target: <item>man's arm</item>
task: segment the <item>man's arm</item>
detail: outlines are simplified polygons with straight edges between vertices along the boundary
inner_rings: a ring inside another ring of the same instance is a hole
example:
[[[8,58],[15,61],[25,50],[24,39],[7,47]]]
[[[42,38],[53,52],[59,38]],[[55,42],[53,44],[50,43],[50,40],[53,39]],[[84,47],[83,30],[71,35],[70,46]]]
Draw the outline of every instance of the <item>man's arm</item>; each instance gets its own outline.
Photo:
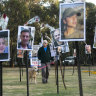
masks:
[[[37,55],[39,60],[41,60],[41,48],[39,48],[38,53]]]

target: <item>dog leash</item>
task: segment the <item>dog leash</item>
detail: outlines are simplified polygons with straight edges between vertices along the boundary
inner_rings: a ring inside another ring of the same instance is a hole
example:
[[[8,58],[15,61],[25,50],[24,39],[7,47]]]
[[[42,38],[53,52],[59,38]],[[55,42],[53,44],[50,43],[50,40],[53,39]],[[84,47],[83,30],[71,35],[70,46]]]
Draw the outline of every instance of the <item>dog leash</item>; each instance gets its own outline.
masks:
[[[37,69],[42,69],[48,66],[47,64],[46,66],[44,66],[40,68]]]

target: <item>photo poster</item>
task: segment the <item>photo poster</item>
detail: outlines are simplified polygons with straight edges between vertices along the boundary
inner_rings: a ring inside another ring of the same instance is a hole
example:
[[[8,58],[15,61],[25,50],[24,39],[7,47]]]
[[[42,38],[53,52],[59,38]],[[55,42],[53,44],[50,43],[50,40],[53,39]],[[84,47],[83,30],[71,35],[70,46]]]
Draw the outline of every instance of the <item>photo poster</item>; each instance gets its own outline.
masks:
[[[91,54],[91,45],[85,45],[85,53],[87,54]]]
[[[63,41],[85,41],[86,36],[85,33],[85,28],[86,30],[85,26],[86,22],[85,24],[85,3],[83,2],[79,3],[60,3],[59,19],[60,36],[60,40]]]
[[[95,30],[94,41],[93,48],[96,48],[96,28],[95,26]]]
[[[56,48],[53,48],[53,44],[51,42],[49,46],[50,46],[51,57],[55,57],[56,55]]]
[[[61,47],[62,54],[63,53],[65,53],[70,52],[69,47],[68,41],[65,41],[64,44],[65,45]]]
[[[24,51],[22,50],[17,50],[17,57],[19,58],[23,58],[24,57],[23,54],[24,56]]]
[[[30,60],[31,67],[34,66],[41,67],[41,63],[39,59],[38,61],[38,57],[32,57]]]
[[[18,26],[18,31],[17,44],[17,49],[20,50],[33,50],[34,39],[35,33],[35,27],[27,26]],[[27,32],[26,33],[26,31],[27,31]],[[22,33],[22,34],[21,35],[21,33]]]
[[[38,51],[41,46],[42,45],[33,45],[32,55],[35,56],[37,56]]]
[[[10,31],[8,30],[0,30],[0,61],[9,61],[10,59],[10,50],[9,39]]]
[[[56,48],[59,46],[64,46],[64,42],[60,41],[60,29],[58,28],[59,29],[55,29],[55,30],[50,32],[51,34],[52,39],[52,43],[55,49]]]

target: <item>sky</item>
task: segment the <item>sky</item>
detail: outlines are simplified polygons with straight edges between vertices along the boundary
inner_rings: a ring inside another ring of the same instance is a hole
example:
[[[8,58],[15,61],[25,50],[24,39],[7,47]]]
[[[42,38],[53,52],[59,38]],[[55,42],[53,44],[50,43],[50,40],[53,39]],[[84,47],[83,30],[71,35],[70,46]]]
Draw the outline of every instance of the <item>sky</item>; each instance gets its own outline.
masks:
[[[85,0],[86,2],[91,2],[91,3],[94,3],[96,5],[96,0]],[[59,0],[59,1],[62,1],[62,0]],[[69,0],[69,1],[71,1]],[[68,0],[67,1],[68,1]],[[75,0],[74,1],[75,1]],[[78,0],[77,0],[78,1]]]
[[[90,2],[95,4],[96,6],[96,0],[86,0],[86,2]]]

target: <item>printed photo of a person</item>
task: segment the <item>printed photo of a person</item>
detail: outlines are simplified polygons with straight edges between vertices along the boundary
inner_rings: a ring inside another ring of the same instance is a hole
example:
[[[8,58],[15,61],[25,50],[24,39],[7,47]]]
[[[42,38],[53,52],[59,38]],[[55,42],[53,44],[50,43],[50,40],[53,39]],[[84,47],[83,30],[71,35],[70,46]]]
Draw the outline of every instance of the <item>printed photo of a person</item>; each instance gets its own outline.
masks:
[[[79,41],[83,40],[84,42],[85,38],[85,28],[84,30],[85,26],[85,20],[84,22],[85,18],[84,20],[85,16],[85,11],[84,13],[85,6],[84,8],[85,4],[83,3],[73,3],[75,4],[71,3],[73,4],[60,4],[60,34],[61,40],[72,41]]]
[[[91,54],[91,45],[85,45],[85,53],[87,54]]]
[[[11,31],[7,30],[0,30],[0,61],[9,61],[10,59],[10,49],[9,40],[10,36],[9,38],[9,32]]]
[[[94,41],[93,48],[96,48],[96,28],[95,26],[95,30]]]
[[[51,33],[53,44],[56,49],[57,46],[61,46],[64,45],[64,42],[60,41],[60,29],[58,29],[60,28],[56,29],[53,31]]]
[[[8,53],[8,46],[6,42],[8,42],[5,40],[7,39],[3,37],[1,38],[0,36],[0,53]]]
[[[18,26],[20,27],[17,29],[19,29],[18,32],[18,40],[17,49],[26,50],[32,50],[33,42],[33,38],[35,37],[33,37],[31,32],[32,32],[31,28],[29,27]]]

